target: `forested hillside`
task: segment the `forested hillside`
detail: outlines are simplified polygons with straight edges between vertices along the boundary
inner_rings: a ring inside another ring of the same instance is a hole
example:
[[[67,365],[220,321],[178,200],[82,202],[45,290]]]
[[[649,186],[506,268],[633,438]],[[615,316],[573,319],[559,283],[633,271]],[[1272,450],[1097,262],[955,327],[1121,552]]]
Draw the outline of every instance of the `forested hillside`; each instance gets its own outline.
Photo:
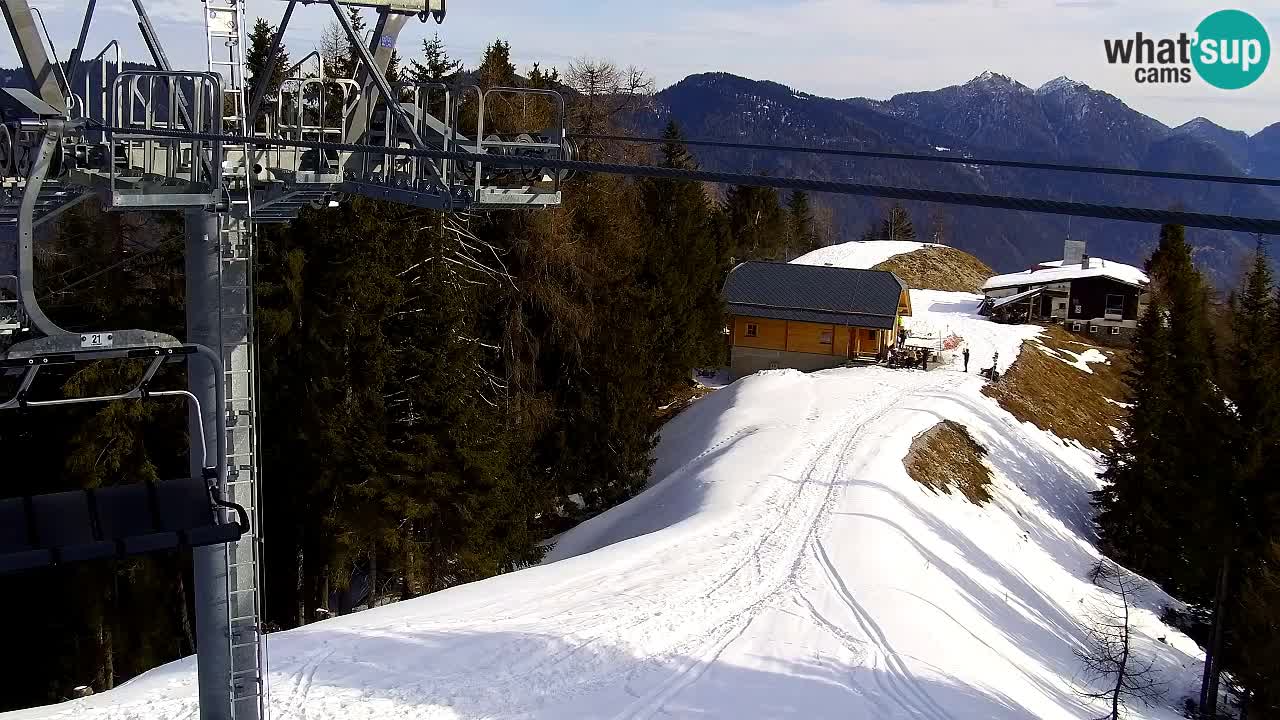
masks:
[[[721,364],[724,349],[720,285],[733,260],[794,257],[818,242],[808,197],[751,188],[732,188],[722,203],[697,183],[581,175],[567,184],[562,209],[450,216],[355,197],[258,234],[258,298],[267,620],[274,630],[427,593],[537,563],[547,538],[636,494],[647,484],[662,406],[688,386],[691,368]],[[0,710],[58,701],[83,684],[100,691],[193,650],[189,557],[175,554],[0,578],[0,612],[13,619],[10,641],[22,647],[21,662],[0,672]],[[182,218],[177,214],[108,214],[91,201],[66,214],[37,244],[37,285],[54,319],[71,329],[148,328],[183,336]],[[180,477],[187,469],[186,409],[177,401],[154,400],[76,409],[0,414],[0,451],[7,459],[6,496]],[[645,78],[602,62],[572,63],[563,75],[534,68],[517,74],[507,45],[498,40],[472,75],[485,86],[567,84],[574,127],[619,132],[618,117],[648,101]],[[141,369],[123,362],[42,380],[50,395],[103,391],[124,384]],[[652,161],[679,168],[697,165],[669,126],[670,143],[647,157],[619,145],[587,145],[587,158]],[[446,80],[462,70],[436,39],[398,70],[426,80]],[[258,27],[250,65],[261,70],[270,28]],[[349,63],[350,47],[329,43],[332,67]],[[181,370],[173,369],[163,381],[184,388]]]
[[[1223,306],[1212,302],[1213,290],[1193,262],[1191,248],[1181,227],[1165,226],[1146,268],[1152,280],[1152,303],[1140,322],[1131,358],[1129,408],[1115,445],[1106,452],[1105,486],[1095,494],[1100,549],[1125,566],[1153,580],[1189,605],[1187,612],[1169,611],[1170,620],[1186,628],[1209,651],[1201,711],[1213,708],[1220,687],[1231,690],[1249,718],[1280,718],[1280,622],[1280,491],[1275,480],[1280,474],[1280,301],[1265,243],[1259,238],[1251,264]]]

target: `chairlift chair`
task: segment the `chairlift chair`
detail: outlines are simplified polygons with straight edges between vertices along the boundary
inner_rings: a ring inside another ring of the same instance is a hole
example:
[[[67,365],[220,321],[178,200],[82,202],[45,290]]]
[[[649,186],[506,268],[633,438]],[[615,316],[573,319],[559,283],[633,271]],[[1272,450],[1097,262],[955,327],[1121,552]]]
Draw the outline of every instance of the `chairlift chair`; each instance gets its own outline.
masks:
[[[218,413],[219,447],[211,465],[208,448],[202,448],[201,477],[0,499],[0,574],[105,558],[139,555],[179,548],[203,547],[237,541],[250,530],[246,508],[223,499],[221,488],[226,475],[225,450],[225,414]],[[45,347],[67,347],[67,338],[52,337],[16,344],[0,360],[0,373],[20,374],[17,391],[0,405],[0,410],[38,408],[166,396],[181,396],[196,404],[196,417],[201,417],[198,399],[186,390],[151,390],[151,381],[163,364],[201,355],[221,373],[221,365],[212,349],[171,341],[151,347],[132,346],[53,353],[38,352]],[[114,395],[46,400],[29,400],[31,388],[43,367],[119,358],[149,360],[140,380],[128,391]],[[93,333],[80,336],[82,345],[106,338],[165,337],[155,333],[123,331],[114,333]]]

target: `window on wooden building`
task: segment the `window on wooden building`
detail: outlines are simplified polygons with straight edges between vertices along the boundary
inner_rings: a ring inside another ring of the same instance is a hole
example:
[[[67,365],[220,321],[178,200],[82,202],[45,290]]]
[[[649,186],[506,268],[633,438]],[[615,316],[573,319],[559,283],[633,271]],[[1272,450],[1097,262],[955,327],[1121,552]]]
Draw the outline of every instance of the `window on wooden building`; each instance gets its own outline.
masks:
[[[1106,316],[1123,316],[1124,310],[1124,296],[1116,294],[1106,294]]]
[[[819,340],[820,344],[829,345],[833,343],[833,330],[825,330],[821,331]]]
[[[746,328],[745,336],[753,338],[758,337],[758,325],[755,323],[747,323]]]

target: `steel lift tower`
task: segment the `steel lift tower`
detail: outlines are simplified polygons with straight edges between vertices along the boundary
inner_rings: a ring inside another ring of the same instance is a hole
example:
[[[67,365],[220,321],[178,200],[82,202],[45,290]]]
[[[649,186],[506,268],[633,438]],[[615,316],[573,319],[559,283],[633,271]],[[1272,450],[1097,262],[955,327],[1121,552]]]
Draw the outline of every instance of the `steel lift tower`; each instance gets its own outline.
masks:
[[[173,68],[141,0],[132,0],[150,69],[125,70],[117,38],[93,56],[86,46],[97,0],[88,0],[77,44],[63,64],[26,0],[0,0],[0,6],[27,75],[26,88],[0,88],[0,179],[0,254],[11,244],[12,274],[0,255],[0,338],[12,343],[0,354],[0,371],[19,378],[17,396],[0,400],[0,409],[179,395],[188,399],[192,478],[129,490],[136,505],[97,498],[81,509],[83,492],[69,498],[0,500],[0,522],[19,522],[31,531],[10,548],[0,541],[0,572],[177,546],[193,548],[201,720],[263,720],[269,715],[269,689],[263,625],[257,350],[254,323],[254,226],[288,222],[306,207],[325,208],[352,193],[447,212],[558,206],[564,172],[538,167],[537,159],[572,160],[562,97],[551,91],[389,83],[384,75],[399,33],[410,19],[444,21],[446,0],[257,0],[263,9],[285,7],[272,45],[278,47],[299,5],[326,5],[359,54],[355,77],[335,77],[315,52],[291,68],[280,90],[269,96],[264,83],[251,95],[246,70],[247,0],[202,0],[207,66],[193,71]],[[143,329],[69,333],[44,314],[33,289],[35,230],[78,202],[96,195],[108,209],[181,211],[186,222],[186,341]],[[28,397],[40,367],[121,357],[148,360],[147,371],[135,390],[122,395],[37,402]],[[523,169],[395,154],[404,148],[525,158]],[[162,363],[187,361],[188,389],[157,392],[149,384]],[[538,105],[542,127],[512,128],[509,116],[495,124],[494,107],[508,107]],[[350,5],[374,11],[378,19],[370,36],[359,38],[346,13]],[[42,503],[69,503],[75,508],[41,515]],[[166,542],[136,540],[162,534]],[[221,136],[241,138],[238,144],[223,143]]]

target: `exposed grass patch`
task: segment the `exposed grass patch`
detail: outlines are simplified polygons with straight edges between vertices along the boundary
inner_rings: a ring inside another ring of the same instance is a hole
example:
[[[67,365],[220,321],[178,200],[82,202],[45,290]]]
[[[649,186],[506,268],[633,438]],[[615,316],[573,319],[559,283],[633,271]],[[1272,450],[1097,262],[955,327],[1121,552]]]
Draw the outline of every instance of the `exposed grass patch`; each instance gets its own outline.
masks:
[[[699,399],[716,390],[690,382],[670,389],[665,403],[656,408],[655,413],[659,425],[667,423]]]
[[[1128,387],[1123,376],[1130,364],[1128,350],[1089,345],[1059,327],[1050,327],[1039,338],[1026,341],[1023,350],[1009,370],[997,383],[988,384],[982,391],[1020,420],[1031,423],[1060,437],[1071,439],[1096,450],[1108,450],[1116,440],[1112,428],[1121,428],[1126,418],[1126,409],[1121,403],[1129,402]],[[1092,348],[1105,356],[1108,362],[1089,362],[1089,373],[1067,363]]]
[[[877,265],[873,269],[891,271],[905,282],[909,288],[978,293],[985,281],[995,274],[991,268],[974,256],[951,247],[940,246],[926,248],[895,256]]]
[[[993,476],[983,460],[988,451],[974,439],[963,425],[950,420],[944,420],[914,438],[904,462],[908,474],[916,481],[937,492],[951,493],[953,488],[978,506],[991,500],[989,488]]]

